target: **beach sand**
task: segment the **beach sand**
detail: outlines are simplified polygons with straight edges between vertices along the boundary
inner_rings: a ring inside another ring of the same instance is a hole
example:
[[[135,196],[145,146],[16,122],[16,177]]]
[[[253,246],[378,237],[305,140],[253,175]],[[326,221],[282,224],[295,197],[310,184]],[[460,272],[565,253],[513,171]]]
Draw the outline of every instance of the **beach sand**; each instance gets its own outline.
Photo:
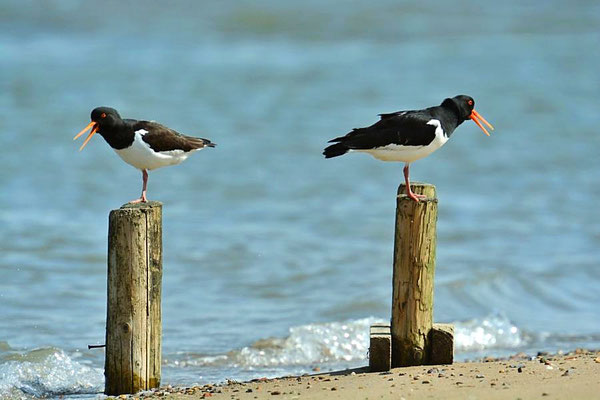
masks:
[[[536,357],[519,354],[504,360],[490,359],[479,362],[456,363],[451,365],[407,367],[381,373],[370,373],[366,368],[296,377],[287,377],[275,379],[258,379],[248,382],[237,382],[188,388],[162,388],[144,396],[157,397],[175,400],[211,398],[215,400],[228,399],[382,399],[567,399],[600,399],[600,351],[577,350],[567,354],[559,355],[540,354]]]

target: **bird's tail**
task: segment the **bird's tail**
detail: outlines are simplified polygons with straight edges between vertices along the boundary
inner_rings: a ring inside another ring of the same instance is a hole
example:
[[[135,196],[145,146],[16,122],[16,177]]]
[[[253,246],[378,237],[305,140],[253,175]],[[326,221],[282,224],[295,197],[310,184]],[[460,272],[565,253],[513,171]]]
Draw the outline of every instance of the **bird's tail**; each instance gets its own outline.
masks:
[[[193,147],[193,149],[201,149],[205,147],[214,147],[217,145],[209,140],[210,139],[196,137],[183,135]]]
[[[345,145],[342,143],[336,143],[332,145],[331,145],[324,149],[323,154],[326,158],[330,158],[339,156],[344,154],[348,152],[349,148]]]

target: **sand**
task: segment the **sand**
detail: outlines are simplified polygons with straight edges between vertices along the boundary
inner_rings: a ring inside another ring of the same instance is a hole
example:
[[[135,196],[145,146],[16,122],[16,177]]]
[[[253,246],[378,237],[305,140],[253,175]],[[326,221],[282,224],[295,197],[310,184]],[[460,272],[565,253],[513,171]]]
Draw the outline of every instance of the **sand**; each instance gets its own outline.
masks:
[[[520,354],[504,360],[458,363],[450,365],[397,368],[385,373],[369,373],[366,368],[306,376],[271,379],[256,379],[250,382],[230,382],[226,384],[186,388],[161,388],[150,396],[174,400],[187,400],[208,398],[216,400],[227,399],[370,399],[523,399],[600,399],[600,352],[580,350],[561,355],[549,355],[539,354],[536,358]]]

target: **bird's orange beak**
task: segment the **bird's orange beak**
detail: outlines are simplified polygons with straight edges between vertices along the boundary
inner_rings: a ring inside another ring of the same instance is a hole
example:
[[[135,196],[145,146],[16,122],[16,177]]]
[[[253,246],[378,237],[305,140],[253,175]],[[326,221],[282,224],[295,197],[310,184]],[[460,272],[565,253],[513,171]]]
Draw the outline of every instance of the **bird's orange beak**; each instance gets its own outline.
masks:
[[[81,131],[72,139],[75,140],[85,133],[87,130],[92,129],[82,145],[79,150],[80,151],[85,147],[91,138],[97,131],[99,127],[99,124],[93,121],[92,121]]]
[[[478,112],[473,109],[469,117],[469,119],[473,120],[483,131],[487,136],[490,136],[489,132],[486,129],[481,123],[482,122],[486,125],[492,130],[494,130],[494,128],[489,122],[485,120],[485,118],[478,113]]]

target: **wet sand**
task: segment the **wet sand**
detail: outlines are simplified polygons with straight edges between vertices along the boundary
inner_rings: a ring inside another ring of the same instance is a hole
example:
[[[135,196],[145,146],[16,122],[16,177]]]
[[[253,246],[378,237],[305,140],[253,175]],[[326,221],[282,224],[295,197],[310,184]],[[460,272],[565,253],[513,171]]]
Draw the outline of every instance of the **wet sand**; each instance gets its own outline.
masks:
[[[563,355],[539,354],[535,357],[519,354],[504,360],[489,359],[478,362],[457,363],[450,365],[397,368],[385,373],[370,373],[366,368],[305,376],[270,379],[258,379],[248,382],[237,382],[188,388],[162,388],[152,393],[146,393],[144,397],[158,397],[173,400],[196,399],[277,399],[479,399],[600,399],[600,351],[577,350]]]

